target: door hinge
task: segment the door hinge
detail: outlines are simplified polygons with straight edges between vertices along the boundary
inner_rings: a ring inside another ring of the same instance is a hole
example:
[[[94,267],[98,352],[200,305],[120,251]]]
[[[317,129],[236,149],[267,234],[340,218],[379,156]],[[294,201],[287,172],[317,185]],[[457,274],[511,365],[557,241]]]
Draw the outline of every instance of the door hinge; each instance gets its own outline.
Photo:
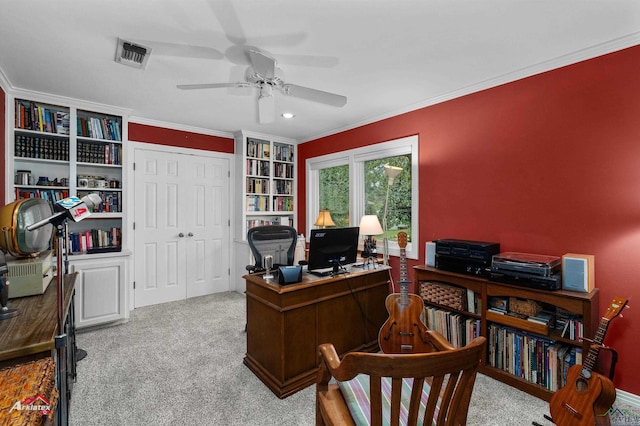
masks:
[[[228,226],[230,227],[231,226],[231,222],[229,218],[228,220]]]
[[[135,222],[133,222],[133,230],[135,230]]]
[[[136,163],[135,162],[133,163],[132,164],[134,172],[136,169]]]
[[[228,170],[228,176],[230,179],[230,170]]]
[[[229,277],[231,275],[231,271],[229,267],[228,272]]]
[[[133,288],[135,291],[136,287],[136,283],[134,280],[133,284]]]

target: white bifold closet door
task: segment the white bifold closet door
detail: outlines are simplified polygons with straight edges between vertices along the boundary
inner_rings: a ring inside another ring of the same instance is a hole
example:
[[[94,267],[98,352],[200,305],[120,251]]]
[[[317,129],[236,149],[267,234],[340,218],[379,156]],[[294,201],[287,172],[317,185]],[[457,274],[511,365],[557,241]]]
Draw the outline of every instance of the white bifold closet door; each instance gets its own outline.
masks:
[[[174,301],[229,290],[230,286],[230,207],[229,159],[135,148],[134,241],[134,279],[135,283],[134,298],[135,307]]]

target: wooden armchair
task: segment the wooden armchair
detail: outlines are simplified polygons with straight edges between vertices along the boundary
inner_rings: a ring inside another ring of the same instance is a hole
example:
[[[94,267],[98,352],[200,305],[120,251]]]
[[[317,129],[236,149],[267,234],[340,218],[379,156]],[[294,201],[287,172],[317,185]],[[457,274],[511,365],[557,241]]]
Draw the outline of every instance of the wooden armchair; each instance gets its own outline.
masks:
[[[464,347],[456,349],[439,333],[429,330],[429,339],[438,351],[418,354],[389,354],[354,352],[347,353],[341,361],[333,345],[329,343],[320,345],[320,366],[316,390],[316,425],[384,425],[465,425],[470,400],[480,359],[486,349],[486,338],[478,337]]]

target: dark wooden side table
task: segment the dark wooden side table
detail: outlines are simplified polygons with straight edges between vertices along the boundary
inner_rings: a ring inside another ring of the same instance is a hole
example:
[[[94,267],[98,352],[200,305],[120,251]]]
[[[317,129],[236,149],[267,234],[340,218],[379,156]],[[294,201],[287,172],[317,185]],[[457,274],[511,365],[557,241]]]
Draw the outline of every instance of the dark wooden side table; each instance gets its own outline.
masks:
[[[10,307],[18,309],[19,314],[14,317],[0,321],[0,368],[12,366],[47,357],[56,358],[56,336],[60,334],[58,330],[57,299],[56,278],[54,277],[44,294],[19,298],[10,300]],[[63,309],[66,313],[65,332],[67,336],[66,343],[66,382],[67,396],[60,395],[59,399],[65,398],[69,400],[73,382],[76,376],[76,353],[74,311],[74,286],[77,274],[69,274],[64,276],[64,286]],[[66,424],[66,419],[57,423]]]

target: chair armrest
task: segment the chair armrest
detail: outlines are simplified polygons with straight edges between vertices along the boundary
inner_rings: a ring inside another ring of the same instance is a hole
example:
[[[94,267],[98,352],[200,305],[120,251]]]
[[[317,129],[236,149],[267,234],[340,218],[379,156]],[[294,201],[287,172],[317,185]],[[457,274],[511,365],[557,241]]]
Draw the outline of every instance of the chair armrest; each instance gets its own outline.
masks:
[[[438,351],[445,351],[452,350],[456,349],[442,334],[435,330],[427,330],[427,338],[430,342],[436,349]]]

